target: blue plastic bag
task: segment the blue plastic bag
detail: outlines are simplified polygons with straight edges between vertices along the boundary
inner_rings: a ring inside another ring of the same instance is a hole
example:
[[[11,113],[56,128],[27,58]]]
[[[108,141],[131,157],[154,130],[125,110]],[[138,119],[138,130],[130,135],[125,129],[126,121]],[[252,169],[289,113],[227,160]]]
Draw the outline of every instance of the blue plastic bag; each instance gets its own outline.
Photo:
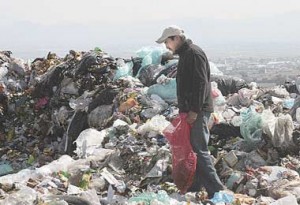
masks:
[[[142,65],[142,67],[147,66],[145,65],[153,64],[157,65],[160,64],[162,56],[162,54],[166,52],[167,50],[165,48],[161,47],[144,47],[142,48],[136,52],[138,57],[143,58]]]
[[[169,81],[164,84],[155,84],[149,87],[148,91],[147,89],[147,94],[151,95],[154,94],[158,95],[160,97],[164,100],[168,102],[175,102],[177,99],[176,87],[177,87],[176,83],[176,79],[170,79]]]
[[[290,98],[292,99],[287,99],[283,100],[283,106],[284,108],[291,109],[293,107],[295,100],[296,99]]]
[[[219,203],[223,203],[227,204],[227,203],[231,204],[233,202],[234,198],[234,196],[223,192],[217,192],[213,195],[215,196],[211,199],[211,203],[212,202],[216,204]]]
[[[124,64],[117,67],[117,70],[115,74],[113,79],[114,81],[119,79],[119,78],[128,76],[132,76],[132,74],[133,62],[131,61],[129,62]]]

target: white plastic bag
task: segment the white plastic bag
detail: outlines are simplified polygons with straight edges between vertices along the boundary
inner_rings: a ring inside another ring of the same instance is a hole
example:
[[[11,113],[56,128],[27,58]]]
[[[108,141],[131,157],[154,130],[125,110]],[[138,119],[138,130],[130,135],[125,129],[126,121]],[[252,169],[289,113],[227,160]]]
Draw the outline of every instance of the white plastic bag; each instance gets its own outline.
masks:
[[[98,131],[98,130],[91,128],[87,128],[89,129],[84,130],[80,133],[78,137],[75,141],[76,145],[76,149],[74,152],[80,157],[86,157],[93,154],[94,150],[97,148],[101,148],[102,146],[102,142],[107,133],[107,130]]]
[[[166,120],[164,116],[160,115],[156,115],[144,124],[140,126],[137,130],[138,133],[142,135],[146,134],[148,132],[152,131],[158,133],[162,133],[163,130],[169,125],[170,125],[170,122]]]
[[[261,116],[262,118],[262,127],[263,133],[267,134],[267,136],[271,139],[275,138],[274,137],[275,127],[277,120],[277,119],[270,109],[267,109],[263,111]]]
[[[276,123],[274,133],[274,137],[272,140],[273,144],[275,147],[286,148],[290,148],[290,146],[294,146],[292,135],[294,128],[292,117],[288,114],[284,115],[285,114],[281,114],[278,118],[277,122]]]

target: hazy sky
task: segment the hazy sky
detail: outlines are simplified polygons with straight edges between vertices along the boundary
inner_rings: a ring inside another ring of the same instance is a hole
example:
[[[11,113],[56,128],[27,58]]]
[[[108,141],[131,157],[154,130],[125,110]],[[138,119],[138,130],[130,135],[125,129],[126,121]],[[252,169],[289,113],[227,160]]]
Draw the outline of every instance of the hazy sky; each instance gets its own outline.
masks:
[[[212,47],[217,44],[228,44],[240,42],[277,42],[290,43],[296,41],[300,42],[299,38],[300,34],[300,0],[294,0],[187,0],[183,1],[175,0],[150,0],[146,1],[140,0],[87,0],[83,1],[73,0],[1,0],[0,19],[0,44],[3,49],[8,49],[19,52],[43,51],[49,49],[57,50],[82,49],[89,49],[97,46],[106,48],[110,50],[117,50],[126,52],[131,49],[135,49],[141,46],[155,45],[154,41],[158,38],[163,28],[168,25],[175,24],[180,26],[199,44],[203,44],[207,47]]]

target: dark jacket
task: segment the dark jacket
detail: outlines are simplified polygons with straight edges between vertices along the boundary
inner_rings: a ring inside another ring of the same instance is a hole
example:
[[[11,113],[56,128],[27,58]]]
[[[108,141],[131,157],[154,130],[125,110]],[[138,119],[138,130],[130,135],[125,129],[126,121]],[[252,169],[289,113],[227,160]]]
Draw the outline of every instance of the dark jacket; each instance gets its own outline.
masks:
[[[211,94],[210,72],[210,68],[208,60],[203,50],[196,45],[190,40],[186,40],[179,49],[176,50],[176,52],[179,56],[179,60],[178,64],[176,81],[177,83],[177,94],[179,111],[184,112],[193,111],[198,113],[202,111],[213,112],[213,106]]]

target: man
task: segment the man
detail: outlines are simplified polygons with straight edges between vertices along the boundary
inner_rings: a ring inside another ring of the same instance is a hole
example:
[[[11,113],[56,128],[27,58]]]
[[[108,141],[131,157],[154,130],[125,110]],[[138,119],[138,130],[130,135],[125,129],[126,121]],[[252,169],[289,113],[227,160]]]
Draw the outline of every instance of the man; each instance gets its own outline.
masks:
[[[192,125],[190,139],[191,144],[195,153],[197,154],[197,167],[193,183],[188,191],[200,191],[201,186],[204,186],[208,194],[209,199],[213,197],[214,193],[224,189],[224,187],[217,174],[212,162],[208,151],[209,131],[207,125],[210,115],[213,111],[213,106],[211,94],[210,73],[209,63],[203,50],[186,38],[183,30],[176,26],[170,26],[163,30],[162,36],[156,41],[158,44],[164,43],[168,49],[179,56],[176,81],[177,83],[177,95],[179,112],[184,112],[188,114],[186,119],[188,123]]]

